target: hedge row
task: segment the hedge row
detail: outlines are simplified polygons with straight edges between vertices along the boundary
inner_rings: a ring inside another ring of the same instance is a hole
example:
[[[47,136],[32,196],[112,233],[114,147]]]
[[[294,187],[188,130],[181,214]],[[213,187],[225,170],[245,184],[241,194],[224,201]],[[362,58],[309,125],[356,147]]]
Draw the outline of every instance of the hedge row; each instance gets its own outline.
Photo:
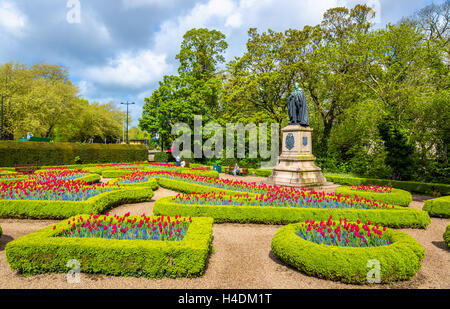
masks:
[[[0,218],[40,219],[63,219],[80,214],[95,213],[102,213],[115,207],[124,204],[144,202],[150,200],[153,196],[153,190],[149,187],[137,187],[133,189],[129,188],[105,192],[91,198],[85,201],[52,201],[38,200],[34,201],[26,200],[0,200]]]
[[[297,223],[283,227],[276,233],[272,240],[272,252],[281,260],[308,275],[320,278],[354,284],[367,284],[368,273],[374,266],[367,263],[372,260],[380,261],[381,273],[381,283],[389,283],[401,280],[407,280],[413,277],[420,268],[426,251],[414,238],[403,232],[388,229],[384,233],[393,243],[387,246],[358,248],[354,247],[339,247],[313,243],[300,237],[296,233],[301,224]]]
[[[243,223],[273,224],[280,225],[304,221],[310,218],[317,220],[327,220],[330,216],[346,218],[352,221],[360,220],[363,221],[370,221],[374,223],[394,228],[426,228],[430,223],[430,219],[427,213],[419,210],[411,209],[375,210],[343,209],[292,208],[284,207],[234,206],[212,205],[188,205],[178,204],[173,201],[173,197],[165,197],[157,200],[154,206],[153,213],[157,215],[168,215],[172,216],[180,214],[184,216],[211,217],[218,223],[232,222]]]
[[[399,189],[392,188],[392,192],[388,193],[384,193],[368,192],[360,190],[356,191],[350,189],[350,187],[344,186],[336,189],[336,194],[348,195],[353,198],[356,194],[359,197],[367,198],[371,200],[375,200],[395,205],[408,207],[412,200],[412,196],[410,192]]]
[[[448,225],[445,232],[443,236],[444,242],[446,243],[447,247],[449,247],[450,249],[450,225]],[[1,228],[0,230],[0,235],[1,233]]]
[[[199,205],[188,205],[178,204],[173,201],[173,197],[166,197],[156,200],[153,210],[154,214],[161,215],[175,215],[180,214],[184,216],[207,217],[212,217],[217,222],[261,223],[264,224],[285,224],[304,221],[311,218],[318,220],[327,220],[331,214],[334,217],[345,217],[349,220],[357,221],[355,220],[367,221],[371,220],[374,224],[378,224],[394,228],[401,228],[405,227],[416,228],[426,228],[431,222],[430,218],[427,212],[419,210],[402,207],[387,210],[375,209],[366,210],[362,209],[330,209],[275,207],[243,206]],[[158,178],[158,184],[165,188],[181,192],[188,193],[197,192],[202,193],[215,191],[230,195],[234,195],[240,192],[209,187],[170,179]]]
[[[428,212],[431,217],[450,218],[450,196],[444,196],[444,197],[427,200],[424,205],[423,210]]]
[[[142,171],[154,171],[152,172],[164,171],[184,173],[192,175],[207,177],[212,178],[219,178],[219,175],[217,171],[206,171],[194,170],[186,168],[177,168],[168,170],[163,168],[144,168],[146,169],[142,169]],[[136,171],[130,170],[104,170],[101,175],[105,178],[116,178],[124,176],[130,174],[134,173]]]
[[[395,188],[404,190],[415,193],[432,195],[438,193],[441,195],[450,195],[450,184],[425,183],[408,181],[398,181],[386,179],[359,178],[353,177],[341,176],[325,175],[326,179],[337,184],[344,185],[358,185],[362,184],[367,185],[369,184],[382,186],[386,185],[390,186],[391,185]]]
[[[0,144],[0,166],[9,167],[19,164],[38,164],[39,166],[50,165],[63,165],[74,164],[76,156],[80,157],[82,163],[131,162],[144,161],[148,161],[148,149],[143,145],[128,145],[106,144],[88,144],[66,143],[44,143],[28,142],[2,141]]]
[[[183,241],[124,240],[120,240],[96,238],[70,238],[56,237],[62,230],[70,228],[66,220],[57,224],[55,230],[50,226],[32,234],[17,239],[7,244],[6,249],[6,257],[11,268],[25,274],[58,273],[66,273],[72,268],[67,265],[70,260],[78,260],[80,264],[80,271],[84,273],[96,273],[105,275],[147,277],[151,278],[172,277],[197,277],[203,273],[209,253],[212,236],[213,219],[209,218],[193,218]]]

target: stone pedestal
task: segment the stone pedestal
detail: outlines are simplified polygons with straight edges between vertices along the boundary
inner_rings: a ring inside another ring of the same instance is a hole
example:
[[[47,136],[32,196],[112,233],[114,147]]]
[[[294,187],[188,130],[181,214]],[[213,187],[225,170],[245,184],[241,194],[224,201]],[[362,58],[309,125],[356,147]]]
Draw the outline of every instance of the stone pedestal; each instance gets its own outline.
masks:
[[[339,186],[327,181],[323,175],[321,168],[317,167],[314,162],[316,158],[312,155],[312,143],[311,134],[313,130],[309,127],[304,127],[297,125],[290,125],[282,129],[283,135],[282,153],[278,159],[278,163],[272,174],[268,179],[267,184],[288,187],[305,188],[312,189],[317,191],[334,192]]]

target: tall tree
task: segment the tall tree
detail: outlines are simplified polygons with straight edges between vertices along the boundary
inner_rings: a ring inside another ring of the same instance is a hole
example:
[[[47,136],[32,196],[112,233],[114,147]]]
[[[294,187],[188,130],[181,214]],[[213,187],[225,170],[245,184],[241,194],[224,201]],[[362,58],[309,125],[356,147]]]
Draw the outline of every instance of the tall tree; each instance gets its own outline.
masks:
[[[204,29],[192,29],[184,35],[179,54],[175,57],[180,61],[179,76],[165,76],[150,98],[146,98],[142,116],[139,120],[139,128],[153,134],[159,133],[162,149],[168,149],[171,139],[171,126],[180,122],[187,123],[192,127],[195,115],[203,115],[205,123],[215,119],[219,111],[219,97],[222,86],[222,82],[218,73],[218,66],[225,61],[223,54],[228,46],[225,40],[225,36],[220,31]]]
[[[215,77],[218,65],[225,62],[223,54],[228,47],[224,34],[216,30],[210,30],[203,28],[198,29],[191,29],[184,35],[179,54],[175,58],[179,60],[180,65],[178,70],[180,74],[186,73],[192,75],[195,79],[207,81],[208,80]]]

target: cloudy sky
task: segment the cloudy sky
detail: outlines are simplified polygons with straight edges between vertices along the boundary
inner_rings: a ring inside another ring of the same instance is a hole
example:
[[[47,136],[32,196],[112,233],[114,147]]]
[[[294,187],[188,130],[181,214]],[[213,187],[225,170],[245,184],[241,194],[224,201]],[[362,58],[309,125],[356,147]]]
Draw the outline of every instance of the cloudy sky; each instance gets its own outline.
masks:
[[[417,10],[433,2],[432,0],[228,0],[23,0],[0,0],[0,63],[11,61],[29,64],[40,62],[64,65],[69,70],[72,81],[78,85],[82,94],[86,99],[119,104],[126,101],[134,101],[137,105],[132,107],[133,125],[137,125],[138,119],[141,115],[145,97],[149,97],[163,75],[175,74],[178,64],[175,57],[179,50],[183,34],[190,29],[205,27],[219,30],[226,35],[229,46],[226,56],[228,61],[244,53],[248,29],[255,26],[261,31],[272,29],[280,31],[290,28],[300,29],[307,25],[319,24],[324,12],[330,8],[340,6],[351,7],[357,3],[364,3],[378,9],[377,27],[384,27],[388,22],[395,23],[403,16],[411,15]],[[76,10],[79,4],[80,10],[79,20]],[[437,5],[444,0],[434,0]]]

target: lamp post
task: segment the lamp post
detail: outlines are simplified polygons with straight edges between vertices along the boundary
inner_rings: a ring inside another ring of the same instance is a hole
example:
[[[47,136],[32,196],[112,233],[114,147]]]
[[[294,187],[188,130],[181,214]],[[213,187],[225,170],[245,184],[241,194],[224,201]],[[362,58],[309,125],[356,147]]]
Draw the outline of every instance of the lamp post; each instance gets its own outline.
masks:
[[[127,113],[126,126],[127,138],[127,142],[125,143],[129,144],[128,129],[128,122],[129,116],[128,118],[129,112],[129,105],[134,105],[135,103],[133,102],[129,103],[128,101],[125,103],[122,102],[121,105],[126,105],[127,107]]]

